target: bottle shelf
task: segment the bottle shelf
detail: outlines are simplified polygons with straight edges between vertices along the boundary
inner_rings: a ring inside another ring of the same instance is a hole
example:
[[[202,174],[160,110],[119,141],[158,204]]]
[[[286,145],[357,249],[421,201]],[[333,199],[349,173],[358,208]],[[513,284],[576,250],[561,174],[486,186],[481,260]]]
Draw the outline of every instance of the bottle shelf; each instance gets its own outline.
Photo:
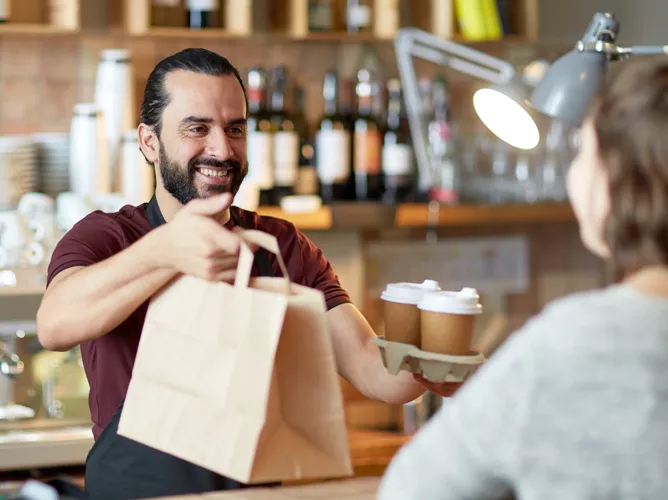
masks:
[[[341,42],[345,43],[386,42],[393,40],[397,29],[405,25],[415,26],[444,38],[467,44],[519,42],[524,43],[536,42],[538,34],[538,0],[513,0],[509,2],[508,23],[511,30],[503,35],[484,38],[464,36],[458,26],[456,0],[385,0],[361,1],[371,7],[370,27],[361,33],[350,33],[339,23],[330,31],[313,31],[309,29],[309,0],[274,0],[270,2],[253,0],[220,0],[218,28],[196,30],[185,27],[185,13],[179,8],[157,20],[151,0],[123,0],[111,7],[123,20],[122,32],[129,35],[162,38],[212,39],[231,38],[258,41]],[[82,0],[24,0],[12,2],[9,21],[0,25],[0,36],[30,35],[35,36],[71,35],[84,31],[81,16]],[[331,0],[343,5],[346,0]]]
[[[47,36],[62,35],[75,35],[80,32],[78,28],[65,28],[48,24],[32,23],[5,23],[0,25],[0,36],[5,35]]]
[[[355,203],[346,203],[342,202],[322,207],[318,212],[302,213],[287,213],[276,207],[260,207],[257,212],[261,215],[275,217],[290,221],[301,230],[323,231],[332,229],[353,230],[402,228],[455,227],[494,226],[509,224],[533,224],[570,222],[575,221],[573,211],[568,203],[509,204],[493,205],[466,204],[451,206],[440,206],[433,212],[428,204],[403,204],[395,206],[369,202]]]
[[[361,4],[366,13],[367,23],[359,32],[349,32],[345,22],[345,0],[330,0],[333,16],[330,29],[323,31],[311,30],[309,19],[309,0],[273,0],[269,2],[253,0],[220,0],[219,7],[215,12],[217,28],[193,30],[186,27],[186,18],[184,9],[172,8],[157,10],[150,0],[124,0],[125,31],[132,35],[185,37],[192,38],[248,37],[271,40],[275,38],[304,41],[334,41],[357,42],[388,41],[393,40],[397,30],[404,26],[415,26],[444,38],[465,42],[514,40],[535,41],[537,37],[537,0],[514,0],[508,3],[507,10],[498,15],[476,10],[465,11],[457,8],[458,0],[422,0],[418,2],[406,0],[361,0]],[[458,19],[469,22],[473,19],[487,25],[493,24],[497,30],[481,28],[475,33],[460,31]]]
[[[260,207],[257,212],[263,216],[280,218],[288,221],[292,223],[298,228],[302,230],[327,230],[331,228],[333,223],[332,214],[332,209],[329,207],[321,207],[317,212],[293,213],[284,212],[280,207]]]
[[[305,213],[288,213],[277,207],[260,207],[257,211],[260,215],[280,218],[291,222],[301,231],[317,231],[346,230],[350,231],[379,230],[397,228],[413,229],[437,227],[497,227],[510,224],[548,224],[571,223],[575,221],[573,211],[568,203],[511,204],[503,205],[474,205],[440,206],[434,211],[426,204],[403,204],[395,206],[369,202],[342,202],[322,207],[317,211]],[[42,285],[30,284],[28,280],[21,280],[25,285],[16,287],[0,286],[0,296],[22,296],[41,295],[45,289]]]
[[[0,296],[33,296],[40,295],[44,293],[45,287],[36,285],[34,286],[20,286],[14,287],[4,286],[0,286]]]
[[[49,0],[48,2],[40,0],[22,0],[20,1],[11,1],[7,21],[0,24],[0,35],[29,35],[34,36],[47,35],[45,36],[76,34],[81,30],[81,0]]]
[[[537,204],[476,205],[441,206],[436,213],[430,213],[429,205],[419,204],[406,204],[397,207],[395,222],[396,227],[427,227],[431,226],[444,227],[453,227],[516,224],[556,223],[574,221],[574,214],[569,204],[565,203],[535,203]]]

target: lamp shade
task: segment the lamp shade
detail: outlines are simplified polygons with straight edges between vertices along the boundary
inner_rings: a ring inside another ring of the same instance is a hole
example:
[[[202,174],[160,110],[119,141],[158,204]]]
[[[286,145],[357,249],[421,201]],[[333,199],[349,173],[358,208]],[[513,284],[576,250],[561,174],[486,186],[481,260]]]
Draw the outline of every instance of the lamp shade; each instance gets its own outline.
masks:
[[[534,108],[552,118],[560,120],[578,128],[582,123],[607,70],[608,60],[604,53],[593,51],[585,51],[573,50],[563,56],[553,63],[535,89],[530,102]]]
[[[533,117],[525,105],[526,101],[519,92],[515,91],[513,86],[497,87],[484,88],[477,90],[473,97],[474,110],[482,122],[492,133],[505,142],[518,149],[529,150],[535,148],[541,139],[539,129]]]

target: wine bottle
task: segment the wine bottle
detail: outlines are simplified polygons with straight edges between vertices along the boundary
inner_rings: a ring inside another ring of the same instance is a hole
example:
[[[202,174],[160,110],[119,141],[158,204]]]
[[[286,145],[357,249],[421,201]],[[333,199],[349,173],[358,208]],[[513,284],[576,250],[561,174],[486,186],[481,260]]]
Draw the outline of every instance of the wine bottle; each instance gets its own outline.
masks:
[[[433,172],[432,185],[429,195],[430,199],[445,204],[455,204],[459,202],[459,173],[454,151],[454,139],[449,114],[449,96],[447,82],[443,74],[438,74],[432,83],[432,99],[433,113],[432,118],[428,125],[428,137],[430,162]]]
[[[321,195],[325,203],[337,200],[346,200],[348,183],[351,177],[351,133],[349,122],[339,113],[338,102],[338,74],[334,71],[330,71],[325,74],[323,82],[324,112],[317,129],[315,142],[316,158],[316,166],[321,186]]]
[[[308,125],[304,111],[304,87],[295,84],[293,98],[293,119],[299,138],[299,163],[295,194],[302,195],[317,195],[319,191],[318,178],[315,166],[315,152],[313,144],[309,137]]]
[[[188,27],[193,30],[216,28],[220,27],[220,10],[219,0],[186,0],[186,8],[188,12]]]
[[[383,201],[391,204],[395,204],[407,201],[414,184],[413,152],[410,142],[410,132],[403,105],[400,79],[394,78],[389,80],[387,84],[388,96],[386,130],[384,136],[382,155],[382,170],[384,177],[385,190],[383,196]]]
[[[309,0],[308,5],[308,28],[310,32],[325,32],[332,31],[333,27],[333,17],[332,0]]]
[[[9,21],[10,13],[10,4],[11,0],[0,0],[0,23],[5,23]]]
[[[371,30],[371,7],[368,0],[347,0],[346,13],[346,23],[348,32],[353,33],[366,32]]]
[[[287,76],[285,67],[277,67],[272,70],[271,116],[272,128],[274,133],[273,140],[275,189],[275,201],[279,204],[281,198],[293,194],[297,180],[299,160],[299,137],[294,120],[285,108],[286,84]]]
[[[271,205],[275,203],[273,190],[274,186],[274,172],[273,139],[271,119],[271,115],[266,108],[266,72],[258,67],[249,69],[248,76],[248,102],[247,135],[248,178],[257,184],[260,191],[260,205]]]
[[[152,26],[167,26],[176,22],[176,19],[179,19],[181,25],[186,24],[187,12],[182,9],[181,2],[180,0],[152,0],[151,2],[150,17]],[[127,14],[132,16],[132,13]]]
[[[374,115],[373,110],[371,73],[365,68],[358,71],[358,81],[356,87],[356,91],[358,106],[357,116],[354,122],[354,138],[353,145],[354,153],[353,168],[355,175],[355,196],[357,200],[362,201],[379,199],[382,193],[382,179],[381,164],[382,140],[381,127]]]

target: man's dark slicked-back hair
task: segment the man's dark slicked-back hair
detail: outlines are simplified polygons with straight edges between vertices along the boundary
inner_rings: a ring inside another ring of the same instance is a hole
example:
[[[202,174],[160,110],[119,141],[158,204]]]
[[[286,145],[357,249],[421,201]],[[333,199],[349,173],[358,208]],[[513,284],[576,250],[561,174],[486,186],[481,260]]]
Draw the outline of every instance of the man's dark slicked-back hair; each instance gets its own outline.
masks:
[[[146,85],[141,106],[140,121],[145,124],[154,128],[157,134],[160,135],[163,111],[168,104],[170,97],[165,87],[165,77],[171,72],[179,70],[214,76],[222,76],[233,75],[241,86],[244,96],[247,102],[246,89],[238,70],[224,57],[214,52],[201,48],[189,48],[169,56],[158,63],[149,76]]]

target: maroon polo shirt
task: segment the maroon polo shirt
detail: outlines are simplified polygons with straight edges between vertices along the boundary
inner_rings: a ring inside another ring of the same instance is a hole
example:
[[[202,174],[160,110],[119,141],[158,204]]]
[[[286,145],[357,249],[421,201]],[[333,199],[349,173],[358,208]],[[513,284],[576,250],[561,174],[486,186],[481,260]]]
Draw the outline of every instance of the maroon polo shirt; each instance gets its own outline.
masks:
[[[82,343],[81,350],[84,368],[90,386],[89,401],[95,439],[97,439],[126,394],[128,388],[148,305],[148,300],[134,312],[123,323],[103,337]],[[79,222],[63,236],[55,249],[48,268],[47,286],[59,272],[75,266],[87,266],[106,259],[130,246],[151,230],[145,211],[145,205],[123,207],[118,213],[93,212]],[[255,213],[232,207],[243,228],[260,230],[275,235],[292,282],[323,291],[328,309],[350,301],[349,295],[341,286],[338,279],[323,252],[292,224],[280,219],[260,216]],[[270,255],[270,260],[276,274],[281,275],[275,256]],[[253,275],[257,276],[257,270],[253,269]]]

